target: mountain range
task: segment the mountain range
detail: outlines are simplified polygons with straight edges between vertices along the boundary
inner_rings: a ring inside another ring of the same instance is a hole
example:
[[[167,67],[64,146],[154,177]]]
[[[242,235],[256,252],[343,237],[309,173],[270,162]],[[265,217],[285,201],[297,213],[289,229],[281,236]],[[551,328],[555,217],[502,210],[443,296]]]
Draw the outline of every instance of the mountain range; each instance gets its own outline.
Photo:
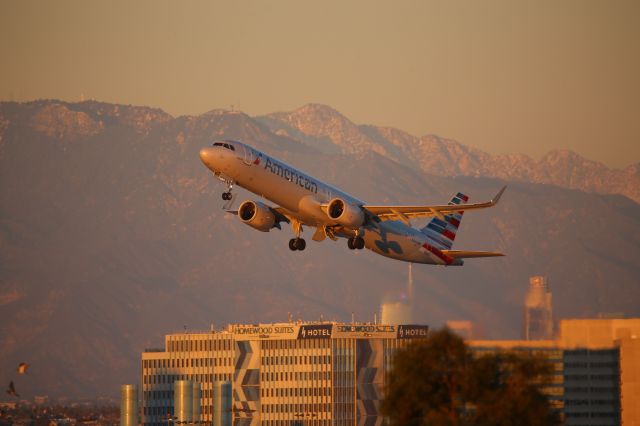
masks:
[[[415,136],[394,128],[355,124],[335,110],[324,105],[310,104],[291,112],[271,114],[256,118],[277,134],[291,137],[331,153],[356,154],[372,151],[402,164],[430,174],[441,176],[459,176],[490,177],[507,180],[548,184],[590,192],[622,194],[640,203],[640,163],[635,163],[621,170],[608,168],[602,163],[585,159],[574,152],[565,149],[551,151],[537,161],[524,154],[493,155],[464,145],[458,142],[435,135]]]
[[[567,151],[554,151],[537,161],[522,155],[494,156],[437,136],[415,137],[396,129],[356,124],[328,106],[308,105],[294,111],[255,117],[236,111],[214,110],[198,116],[173,117],[159,109],[90,101],[78,103],[44,100],[24,103],[0,102],[0,383],[13,380],[22,396],[116,396],[119,384],[138,381],[140,352],[145,348],[162,346],[164,334],[176,331],[219,328],[229,323],[285,322],[289,314],[306,320],[325,319],[371,321],[383,297],[401,295],[407,282],[407,265],[363,251],[348,251],[345,241],[310,242],[305,252],[289,252],[290,229],[259,234],[222,210],[220,195],[224,188],[199,161],[198,151],[219,137],[241,140],[373,204],[441,203],[460,190],[476,201],[490,199],[504,183],[509,186],[498,207],[465,215],[455,248],[504,251],[505,258],[470,260],[461,269],[414,265],[415,321],[438,327],[448,319],[468,319],[483,327],[489,338],[519,338],[524,296],[530,275],[547,275],[552,289],[555,317],[585,317],[614,312],[640,316],[640,220],[638,164],[616,171]],[[28,375],[16,377],[12,367],[23,361],[31,365]],[[255,196],[237,187],[238,202]]]

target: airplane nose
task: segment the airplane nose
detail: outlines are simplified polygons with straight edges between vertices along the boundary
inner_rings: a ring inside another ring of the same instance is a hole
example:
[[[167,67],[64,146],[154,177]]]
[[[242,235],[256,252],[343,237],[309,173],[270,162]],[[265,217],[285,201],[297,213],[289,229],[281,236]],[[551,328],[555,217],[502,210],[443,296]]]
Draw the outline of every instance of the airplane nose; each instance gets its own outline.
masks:
[[[203,148],[202,150],[201,148],[199,155],[202,162],[206,165],[212,164],[211,163],[212,158],[213,160],[214,150],[211,148]]]

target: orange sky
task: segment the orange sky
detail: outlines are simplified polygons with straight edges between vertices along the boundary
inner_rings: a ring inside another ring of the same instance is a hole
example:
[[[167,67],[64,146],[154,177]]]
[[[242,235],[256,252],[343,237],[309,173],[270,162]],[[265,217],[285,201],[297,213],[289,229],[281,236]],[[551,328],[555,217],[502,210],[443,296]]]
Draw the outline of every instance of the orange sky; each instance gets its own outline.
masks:
[[[36,98],[58,98],[75,102],[82,96],[110,102],[158,106],[172,114],[198,114],[214,108],[235,107],[253,115],[296,108],[308,102],[329,104],[357,123],[395,126],[416,135],[434,133],[492,153],[525,153],[537,158],[553,148],[570,148],[584,156],[618,168],[640,161],[640,1],[590,0],[549,1],[332,1],[310,2],[297,0],[187,1],[27,1],[0,2],[0,100],[30,100]]]

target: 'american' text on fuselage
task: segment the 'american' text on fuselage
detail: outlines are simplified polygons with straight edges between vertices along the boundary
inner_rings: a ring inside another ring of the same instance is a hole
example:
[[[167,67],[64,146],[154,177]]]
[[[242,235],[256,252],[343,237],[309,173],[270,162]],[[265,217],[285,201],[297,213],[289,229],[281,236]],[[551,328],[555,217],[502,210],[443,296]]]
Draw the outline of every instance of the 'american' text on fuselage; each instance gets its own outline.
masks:
[[[298,174],[297,172],[286,167],[274,160],[267,158],[265,165],[265,169],[291,182],[295,183],[301,187],[314,193],[318,193],[318,185],[306,176]]]

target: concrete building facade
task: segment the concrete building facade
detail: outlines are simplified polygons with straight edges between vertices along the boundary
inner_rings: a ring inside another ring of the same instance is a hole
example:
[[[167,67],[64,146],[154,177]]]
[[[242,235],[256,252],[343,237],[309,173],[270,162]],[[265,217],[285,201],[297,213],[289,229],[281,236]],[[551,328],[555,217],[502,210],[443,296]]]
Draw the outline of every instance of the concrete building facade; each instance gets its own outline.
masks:
[[[214,390],[219,382],[231,381],[233,425],[378,425],[382,424],[379,408],[386,375],[391,363],[391,356],[397,349],[413,339],[427,336],[428,327],[421,325],[393,325],[323,322],[319,323],[289,323],[246,325],[233,325],[222,331],[170,334],[165,337],[165,348],[161,350],[147,350],[142,355],[142,423],[147,426],[166,424],[175,418],[173,383],[182,379],[199,383],[201,389],[200,418],[202,422],[213,422]]]
[[[510,350],[535,352],[543,355],[553,363],[555,372],[552,385],[544,390],[568,426],[581,426],[640,425],[640,319],[571,319],[560,321],[558,338],[553,340],[523,340],[519,341],[493,340],[471,340],[467,342],[475,351]]]

